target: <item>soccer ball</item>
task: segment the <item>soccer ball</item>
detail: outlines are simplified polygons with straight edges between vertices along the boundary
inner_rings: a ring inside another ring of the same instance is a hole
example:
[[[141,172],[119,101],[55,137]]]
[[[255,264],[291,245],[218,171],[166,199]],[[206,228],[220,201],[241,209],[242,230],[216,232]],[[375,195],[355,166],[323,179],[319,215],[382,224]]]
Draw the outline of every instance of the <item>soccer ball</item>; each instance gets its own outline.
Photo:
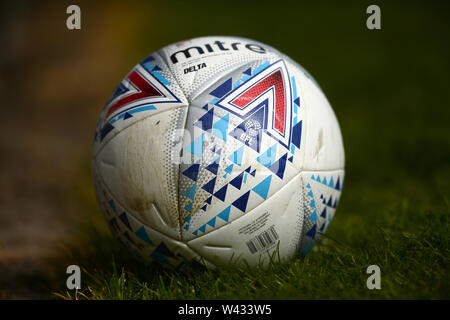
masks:
[[[114,91],[100,115],[95,134],[92,163],[95,187],[102,212],[114,234],[137,256],[145,261],[156,261],[174,267],[187,262],[199,262],[207,266],[225,265],[229,263],[266,266],[272,261],[285,261],[297,253],[306,254],[329,225],[334,215],[342,189],[344,176],[344,148],[338,123],[332,108],[316,82],[301,66],[279,51],[263,43],[243,38],[214,36],[198,38],[170,45],[152,54],[133,68]]]

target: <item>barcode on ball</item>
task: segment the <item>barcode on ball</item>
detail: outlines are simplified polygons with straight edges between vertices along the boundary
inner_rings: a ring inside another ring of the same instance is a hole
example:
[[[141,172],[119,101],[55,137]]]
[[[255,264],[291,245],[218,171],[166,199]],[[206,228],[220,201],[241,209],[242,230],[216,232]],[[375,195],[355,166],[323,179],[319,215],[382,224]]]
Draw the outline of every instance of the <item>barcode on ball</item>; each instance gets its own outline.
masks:
[[[271,227],[250,240],[246,242],[247,245],[251,253],[252,254],[253,254],[266,248],[267,248],[276,242],[279,238],[274,226],[271,226]]]

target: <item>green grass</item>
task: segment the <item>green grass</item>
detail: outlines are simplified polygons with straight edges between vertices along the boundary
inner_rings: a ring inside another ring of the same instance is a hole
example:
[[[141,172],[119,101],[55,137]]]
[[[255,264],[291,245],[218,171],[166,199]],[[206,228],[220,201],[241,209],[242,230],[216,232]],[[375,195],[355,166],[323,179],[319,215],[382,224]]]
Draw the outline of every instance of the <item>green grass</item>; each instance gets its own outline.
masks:
[[[77,245],[69,248],[66,258],[57,262],[63,271],[65,265],[76,263],[82,267],[82,290],[78,292],[61,290],[57,293],[61,297],[72,299],[227,299],[337,299],[389,299],[393,298],[408,299],[449,298],[449,238],[449,202],[437,204],[433,210],[427,207],[411,209],[408,200],[402,200],[397,206],[387,210],[381,218],[375,209],[369,223],[357,216],[342,214],[315,250],[304,257],[298,257],[283,265],[273,263],[267,271],[260,268],[235,270],[230,268],[222,268],[214,270],[204,270],[186,265],[177,270],[171,270],[155,264],[143,265],[123,248],[98,221],[98,226],[90,221]],[[381,290],[368,290],[366,286],[366,268],[373,263],[381,267]],[[410,214],[415,214],[421,219],[409,219]],[[65,285],[65,280],[61,277],[58,282]]]
[[[380,3],[382,10],[382,30],[373,32],[365,29],[365,8],[371,3],[348,6],[312,6],[308,4],[290,4],[287,11],[278,6],[269,11],[247,2],[240,11],[223,10],[209,3],[194,8],[181,3],[169,8],[162,4],[147,9],[159,13],[146,20],[145,9],[137,23],[139,32],[130,51],[130,66],[148,53],[170,42],[207,34],[235,34],[257,39],[275,46],[302,64],[316,77],[334,108],[341,126],[346,152],[346,182],[336,215],[322,242],[304,257],[297,257],[287,264],[273,265],[267,270],[231,269],[203,270],[185,266],[178,270],[169,270],[154,264],[147,266],[135,260],[110,234],[96,204],[87,159],[80,172],[78,200],[86,206],[86,212],[80,215],[78,231],[48,266],[53,270],[47,285],[48,297],[99,299],[325,299],[450,299],[449,252],[450,140],[448,128],[450,117],[448,89],[450,52],[445,36],[449,30],[448,9],[442,2],[428,7],[420,3]],[[81,292],[65,290],[65,267],[70,264],[78,264],[83,268]],[[381,290],[368,290],[366,268],[374,264],[381,267]],[[160,25],[170,19],[179,21],[161,29],[152,41],[141,41],[149,38],[145,30],[154,30],[155,23]],[[277,28],[260,21],[279,16]],[[231,14],[236,24],[223,24]]]

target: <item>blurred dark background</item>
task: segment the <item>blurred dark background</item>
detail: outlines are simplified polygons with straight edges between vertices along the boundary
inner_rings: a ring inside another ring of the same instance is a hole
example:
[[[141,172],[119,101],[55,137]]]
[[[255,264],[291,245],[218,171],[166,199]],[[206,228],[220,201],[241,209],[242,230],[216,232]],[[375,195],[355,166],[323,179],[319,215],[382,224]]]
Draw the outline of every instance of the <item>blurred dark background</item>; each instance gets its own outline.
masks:
[[[140,60],[161,47],[180,40],[207,35],[232,35],[252,38],[271,45],[290,56],[305,67],[318,81],[333,107],[340,123],[346,150],[346,185],[344,195],[345,202],[338,212],[335,224],[346,217],[356,223],[362,222],[367,207],[388,209],[400,197],[431,205],[449,193],[450,163],[449,45],[450,7],[445,1],[402,2],[372,1],[347,2],[327,1],[302,2],[262,1],[74,1],[6,1],[1,4],[0,94],[1,100],[0,153],[0,298],[26,298],[39,296],[34,285],[21,285],[19,279],[45,274],[45,259],[59,250],[62,243],[72,236],[80,220],[101,217],[96,204],[90,173],[90,151],[96,121],[103,105],[123,76]],[[381,7],[381,30],[368,30],[366,26],[366,7],[375,3]],[[81,7],[81,30],[67,30],[66,25],[66,9],[72,3]]]

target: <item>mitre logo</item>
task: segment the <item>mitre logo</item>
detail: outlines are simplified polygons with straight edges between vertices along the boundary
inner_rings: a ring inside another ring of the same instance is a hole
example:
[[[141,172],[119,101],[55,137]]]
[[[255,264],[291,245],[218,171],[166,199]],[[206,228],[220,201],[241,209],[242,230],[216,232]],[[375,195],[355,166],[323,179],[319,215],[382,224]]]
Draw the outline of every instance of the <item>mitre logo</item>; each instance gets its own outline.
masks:
[[[266,49],[260,45],[251,43],[243,44],[240,42],[235,42],[228,44],[223,41],[217,40],[210,44],[209,43],[202,45],[196,46],[192,46],[185,49],[174,52],[170,57],[171,62],[174,64],[178,63],[180,58],[188,59],[194,56],[202,55],[206,53],[211,53],[223,51],[238,51],[244,48],[247,50],[257,53],[264,54],[266,53]]]

